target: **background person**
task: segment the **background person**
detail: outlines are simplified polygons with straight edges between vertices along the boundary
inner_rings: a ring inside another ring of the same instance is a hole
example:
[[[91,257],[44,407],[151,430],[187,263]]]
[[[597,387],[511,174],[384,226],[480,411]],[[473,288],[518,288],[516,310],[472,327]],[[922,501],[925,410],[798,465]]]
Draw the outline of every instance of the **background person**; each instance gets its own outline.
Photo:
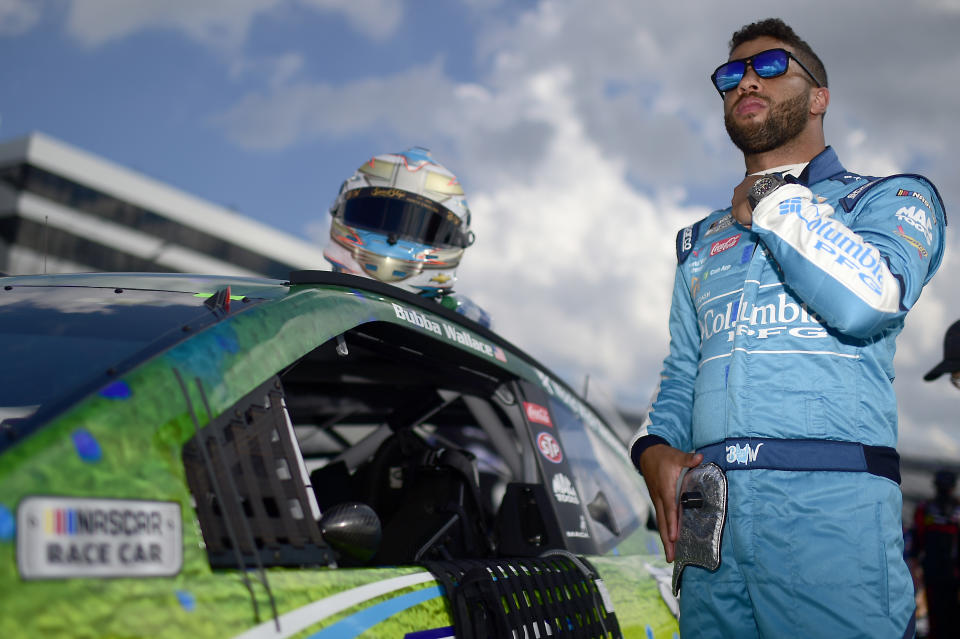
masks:
[[[953,494],[957,480],[956,474],[943,468],[935,473],[933,481],[935,492],[934,498],[917,504],[914,517],[914,554],[921,567],[926,598],[929,627],[928,638],[937,639],[956,637],[960,632],[960,502]]]
[[[950,373],[951,377],[951,383],[960,390],[960,319],[951,325],[947,330],[944,337],[944,356],[942,361],[924,376],[925,381],[932,381],[938,378],[945,373]]]
[[[831,97],[823,64],[808,44],[779,19],[768,19],[745,26],[733,35],[727,60],[710,76],[721,97],[727,132],[744,156],[747,177],[734,189],[730,207],[713,213],[677,235],[678,264],[670,316],[671,341],[656,402],[630,450],[650,489],[668,562],[673,560],[678,533],[677,482],[682,470],[710,460],[726,470],[728,507],[719,568],[713,571],[689,565],[682,574],[680,627],[683,637],[866,637],[875,638],[913,636],[914,588],[903,555],[896,402],[892,385],[894,342],[906,315],[942,261],[945,217],[939,196],[930,181],[913,174],[870,179],[847,171],[825,141],[822,122]]]

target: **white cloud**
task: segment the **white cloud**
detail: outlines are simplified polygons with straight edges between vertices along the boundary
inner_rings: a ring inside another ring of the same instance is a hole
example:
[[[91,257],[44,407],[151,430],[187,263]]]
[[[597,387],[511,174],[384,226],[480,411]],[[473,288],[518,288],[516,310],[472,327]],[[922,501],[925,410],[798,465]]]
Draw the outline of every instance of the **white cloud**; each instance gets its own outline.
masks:
[[[0,37],[16,36],[25,33],[34,27],[39,21],[42,7],[40,3],[27,0],[0,0]]]
[[[86,46],[95,47],[110,41],[124,38],[140,31],[154,29],[167,29],[179,32],[195,42],[221,52],[234,52],[242,49],[255,19],[274,10],[290,9],[280,0],[98,0],[94,2],[83,0],[72,0],[67,19],[67,30],[77,40]],[[402,22],[403,8],[402,3],[391,0],[299,0],[298,5],[307,9],[324,13],[340,14],[354,30],[373,40],[382,40],[393,34]],[[4,4],[20,9],[20,13],[27,13],[28,5],[17,0],[2,0],[0,7],[0,18],[3,17]]]
[[[304,57],[297,53],[287,53],[279,56],[265,56],[254,59],[241,59],[234,62],[231,67],[230,72],[231,77],[236,78],[252,75],[266,78],[267,83],[271,89],[275,90],[290,83],[301,71],[304,66]]]
[[[451,108],[450,101],[455,100],[453,86],[443,73],[441,64],[439,60],[422,67],[415,67],[386,78],[359,80],[343,87],[322,83],[311,84],[304,82],[276,87],[269,92],[249,94],[231,109],[212,119],[235,144],[252,149],[275,150],[315,140],[322,136],[342,137],[363,132],[369,128],[378,126],[406,132],[427,131],[432,127],[431,112],[437,109]]]
[[[344,17],[355,30],[374,40],[385,40],[395,32],[402,22],[403,14],[403,4],[397,0],[300,0],[301,4],[318,9],[343,13]]]
[[[95,47],[110,41],[120,39],[142,30],[157,29],[170,29],[181,32],[192,40],[214,49],[227,51],[239,49],[245,41],[253,19],[259,14],[276,6],[281,0],[166,0],[159,2],[152,0],[100,0],[93,2],[73,0],[67,19],[67,30],[73,37],[86,46]]]

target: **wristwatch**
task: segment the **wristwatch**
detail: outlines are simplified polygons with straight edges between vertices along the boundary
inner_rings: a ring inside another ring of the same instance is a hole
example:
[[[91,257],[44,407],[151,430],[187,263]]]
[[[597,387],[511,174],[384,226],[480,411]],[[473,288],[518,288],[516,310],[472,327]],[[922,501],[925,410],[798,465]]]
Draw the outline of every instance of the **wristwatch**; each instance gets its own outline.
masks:
[[[761,176],[752,186],[748,194],[747,201],[753,211],[761,200],[787,182],[779,173],[772,173]]]

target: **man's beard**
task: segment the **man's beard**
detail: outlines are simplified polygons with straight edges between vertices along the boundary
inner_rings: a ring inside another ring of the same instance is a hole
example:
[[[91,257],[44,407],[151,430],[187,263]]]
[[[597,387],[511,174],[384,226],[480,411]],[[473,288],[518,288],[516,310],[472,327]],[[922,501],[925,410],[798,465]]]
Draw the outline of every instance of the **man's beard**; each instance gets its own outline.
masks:
[[[745,154],[758,154],[776,149],[798,136],[805,129],[809,107],[809,93],[804,91],[796,96],[788,99],[771,108],[767,118],[762,124],[757,125],[751,122],[740,124],[734,122],[730,113],[726,113],[724,118],[726,129],[733,143]]]

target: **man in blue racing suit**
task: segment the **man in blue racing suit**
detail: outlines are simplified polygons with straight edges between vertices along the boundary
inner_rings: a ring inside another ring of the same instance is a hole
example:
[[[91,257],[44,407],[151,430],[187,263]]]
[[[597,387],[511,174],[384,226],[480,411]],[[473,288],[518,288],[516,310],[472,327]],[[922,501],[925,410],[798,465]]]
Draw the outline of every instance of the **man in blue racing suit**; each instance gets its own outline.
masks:
[[[654,407],[631,446],[631,455],[649,485],[668,562],[673,561],[679,526],[676,486],[683,470],[711,461],[727,472],[727,511],[720,547],[721,564],[715,571],[688,565],[682,574],[680,627],[683,637],[913,637],[914,589],[903,555],[896,402],[892,386],[894,345],[907,313],[941,263],[946,216],[933,184],[916,174],[869,178],[848,172],[825,142],[822,123],[829,99],[825,69],[812,49],[779,19],[769,19],[743,27],[732,38],[729,59],[711,76],[723,99],[725,121],[732,140],[744,153],[747,176],[733,192],[732,207],[715,212],[677,234],[678,261],[670,317],[671,343]]]

